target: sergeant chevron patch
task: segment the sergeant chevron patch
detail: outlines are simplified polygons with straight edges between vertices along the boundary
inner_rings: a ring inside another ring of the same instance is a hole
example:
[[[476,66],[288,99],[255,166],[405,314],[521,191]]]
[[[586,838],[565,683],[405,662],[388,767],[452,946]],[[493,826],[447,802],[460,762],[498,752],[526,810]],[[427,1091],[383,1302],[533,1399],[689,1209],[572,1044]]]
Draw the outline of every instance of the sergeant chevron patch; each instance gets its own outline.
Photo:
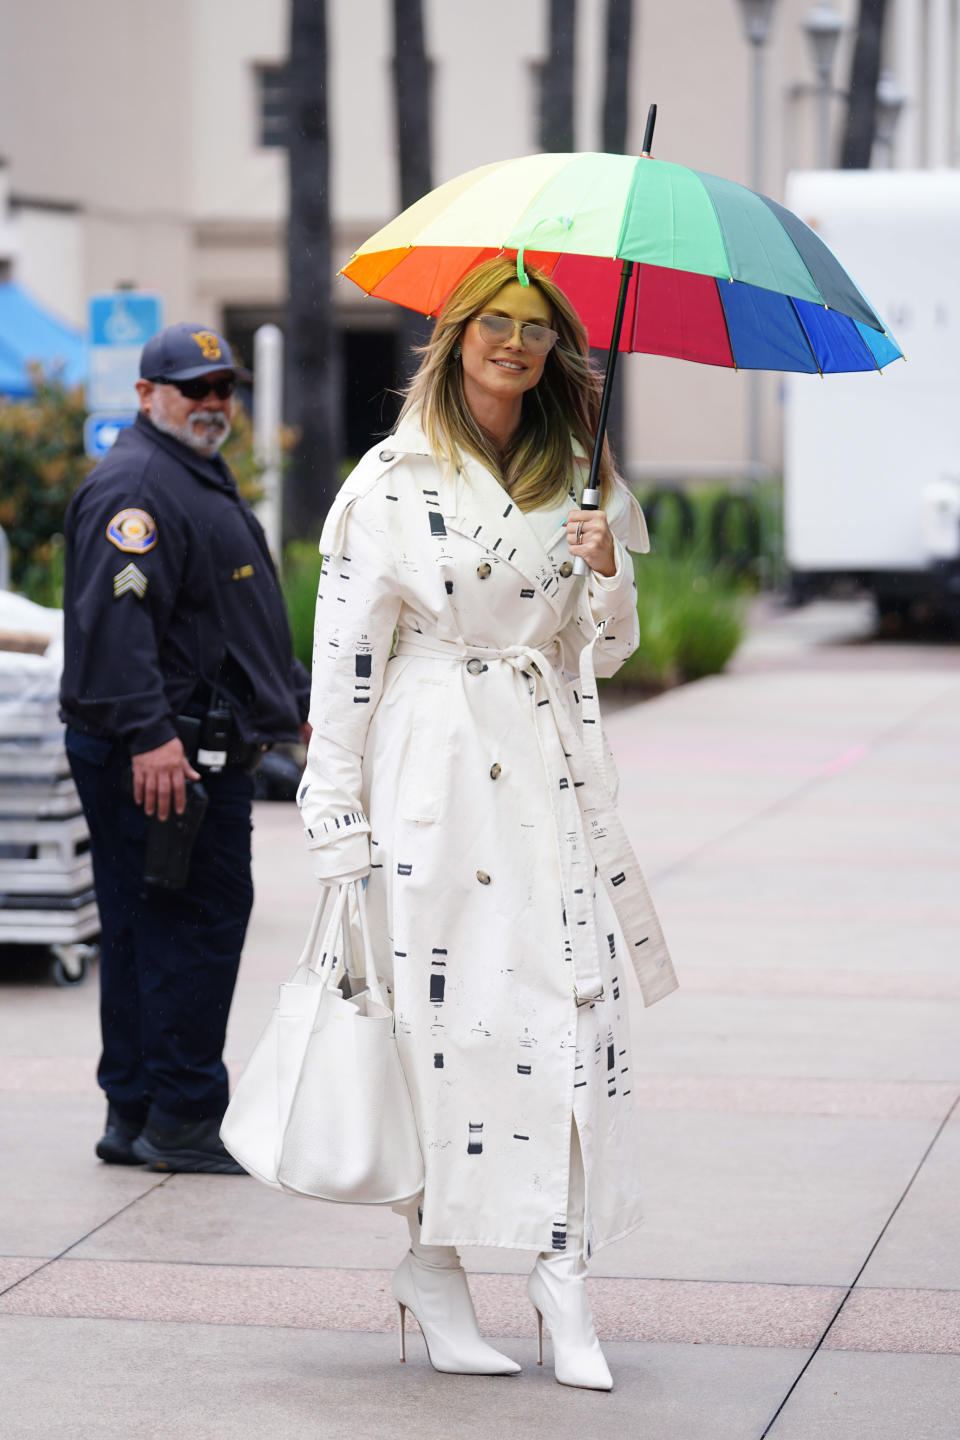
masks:
[[[113,590],[115,598],[119,598],[129,591],[135,594],[138,599],[143,599],[146,593],[148,585],[147,577],[134,562],[131,562],[113,577]]]

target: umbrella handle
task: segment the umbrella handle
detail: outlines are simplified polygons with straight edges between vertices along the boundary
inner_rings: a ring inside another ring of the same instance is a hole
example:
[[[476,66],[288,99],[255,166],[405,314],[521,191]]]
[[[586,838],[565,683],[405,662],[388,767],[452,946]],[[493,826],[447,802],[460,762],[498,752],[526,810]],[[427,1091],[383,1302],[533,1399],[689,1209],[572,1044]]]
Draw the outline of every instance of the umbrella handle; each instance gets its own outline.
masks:
[[[584,511],[595,511],[599,509],[600,493],[599,489],[589,487],[584,489],[580,507]],[[575,576],[582,576],[588,574],[588,568],[582,556],[578,556],[574,559],[573,572]]]

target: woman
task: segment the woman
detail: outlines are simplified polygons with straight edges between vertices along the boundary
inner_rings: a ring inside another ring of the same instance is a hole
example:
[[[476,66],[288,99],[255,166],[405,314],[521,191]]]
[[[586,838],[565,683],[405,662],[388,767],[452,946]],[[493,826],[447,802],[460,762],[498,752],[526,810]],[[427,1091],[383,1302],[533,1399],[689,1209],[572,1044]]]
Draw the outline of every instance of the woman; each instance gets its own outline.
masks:
[[[563,293],[546,278],[499,257],[472,269],[446,301],[391,439],[370,451],[345,483],[324,525],[315,637],[311,744],[299,802],[318,878],[327,884],[367,875],[370,917],[393,996],[399,1049],[417,1117],[426,1171],[424,1195],[406,1210],[412,1246],[393,1279],[402,1332],[406,1307],[415,1312],[435,1369],[507,1374],[520,1368],[481,1341],[456,1245],[522,1247],[538,1252],[528,1292],[551,1337],[560,1382],[608,1390],[613,1383],[595,1335],[584,1283],[588,1255],[640,1221],[624,969],[630,953],[649,1004],[676,986],[647,890],[612,804],[593,674],[612,674],[637,645],[636,595],[628,549],[649,549],[642,512],[603,454],[600,510],[579,509],[599,408],[599,383],[589,368],[585,330]],[[586,581],[572,575],[576,555],[591,568]]]

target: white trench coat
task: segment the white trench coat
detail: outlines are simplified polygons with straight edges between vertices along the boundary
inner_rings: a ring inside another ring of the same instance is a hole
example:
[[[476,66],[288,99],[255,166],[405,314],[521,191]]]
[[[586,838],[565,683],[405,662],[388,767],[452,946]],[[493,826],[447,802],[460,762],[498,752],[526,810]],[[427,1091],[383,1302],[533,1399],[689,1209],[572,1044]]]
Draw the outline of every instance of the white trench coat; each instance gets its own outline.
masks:
[[[636,593],[627,549],[649,548],[641,510],[622,485],[606,512],[617,541],[617,575],[574,578],[562,521],[573,500],[528,518],[513,505],[497,479],[471,458],[456,473],[433,459],[418,424],[409,420],[363,458],[338,495],[324,527],[313,662],[312,739],[299,799],[317,875],[331,881],[373,866],[367,892],[378,964],[393,993],[398,1044],[417,1117],[426,1167],[422,1233],[425,1243],[489,1245],[546,1250],[565,1247],[571,1120],[576,1122],[586,1175],[585,1254],[633,1229],[641,1218],[624,969],[633,963],[648,1005],[677,986],[646,886],[614,808],[610,758],[600,728],[594,674],[611,675],[637,645]]]

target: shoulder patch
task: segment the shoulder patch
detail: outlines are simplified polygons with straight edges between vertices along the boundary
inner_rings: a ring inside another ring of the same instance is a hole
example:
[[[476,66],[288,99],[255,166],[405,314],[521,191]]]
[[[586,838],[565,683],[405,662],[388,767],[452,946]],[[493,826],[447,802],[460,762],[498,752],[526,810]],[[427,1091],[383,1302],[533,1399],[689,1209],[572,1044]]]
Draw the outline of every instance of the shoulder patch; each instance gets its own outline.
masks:
[[[144,554],[156,545],[158,538],[157,524],[148,512],[135,508],[129,508],[117,513],[109,522],[106,528],[106,538],[121,551]]]
[[[135,563],[131,561],[113,577],[113,588],[114,598],[118,599],[127,592],[131,592],[139,599],[143,599],[148,587],[148,579]]]

